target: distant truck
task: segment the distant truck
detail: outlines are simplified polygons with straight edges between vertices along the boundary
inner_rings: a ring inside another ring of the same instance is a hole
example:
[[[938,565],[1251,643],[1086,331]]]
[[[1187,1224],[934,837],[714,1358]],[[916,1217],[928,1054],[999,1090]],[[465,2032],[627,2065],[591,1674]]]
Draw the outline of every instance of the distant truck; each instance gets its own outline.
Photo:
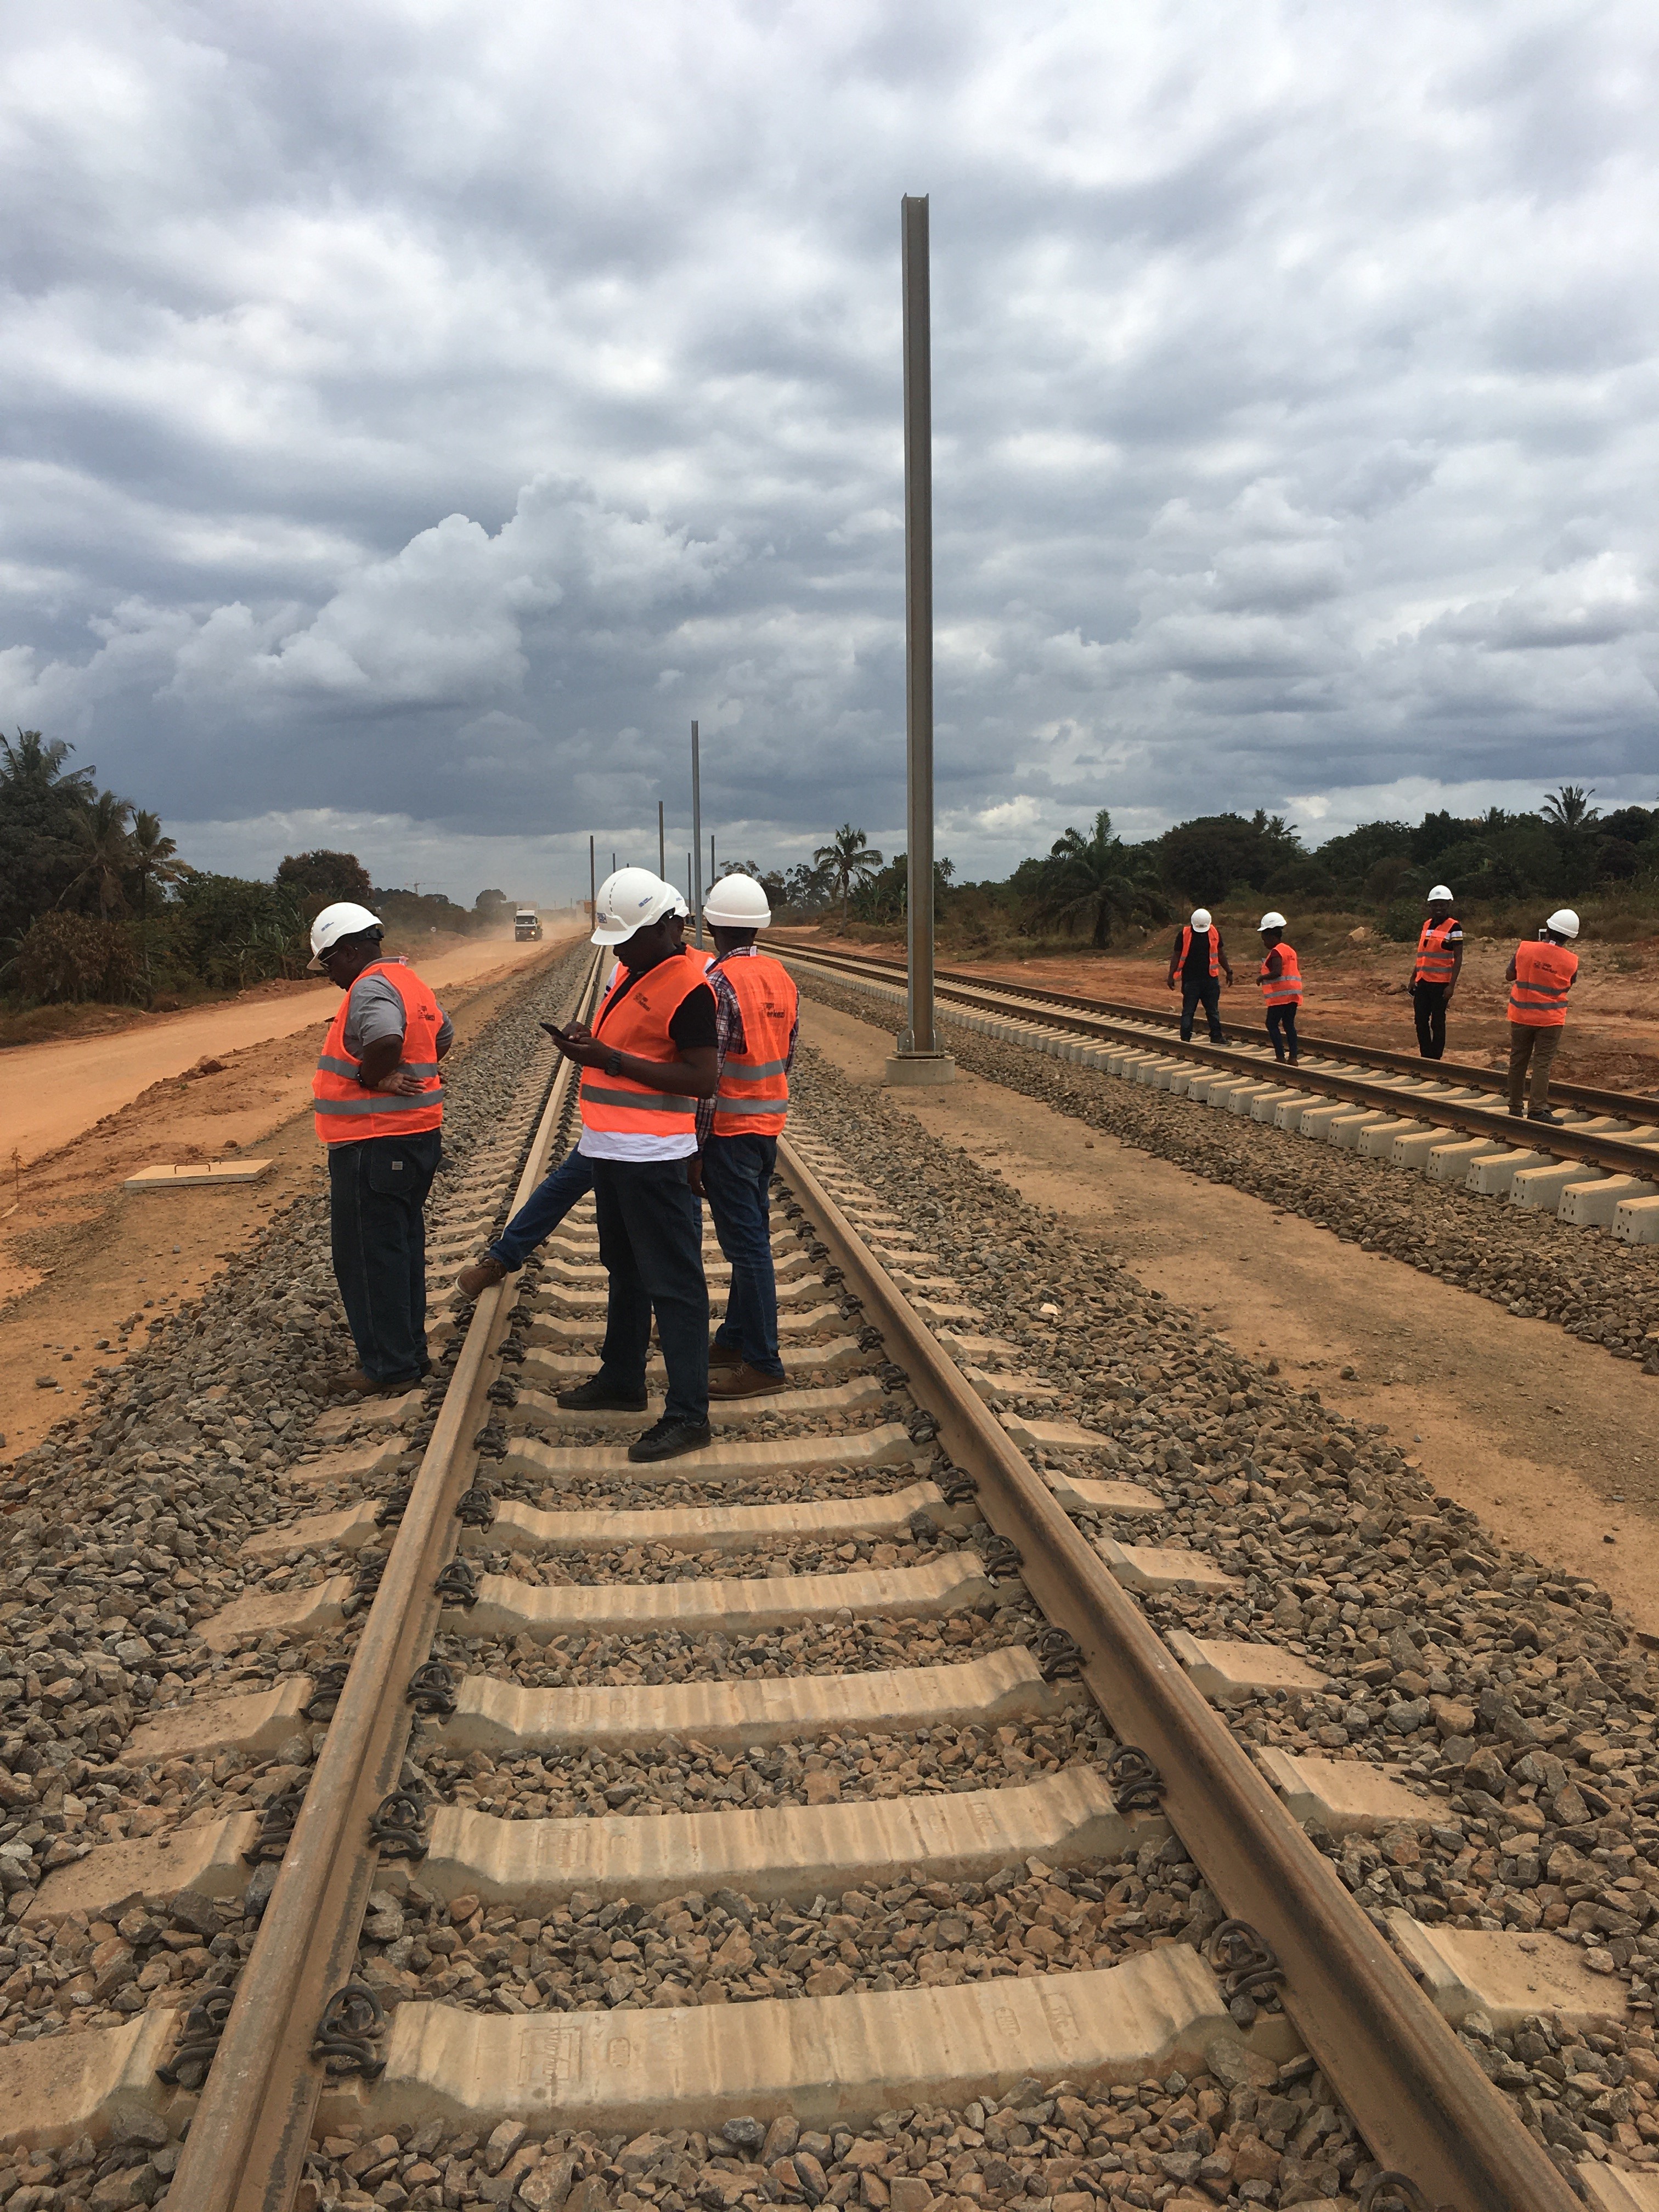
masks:
[[[533,907],[520,907],[514,912],[514,941],[532,941],[542,939],[543,929],[538,910]]]

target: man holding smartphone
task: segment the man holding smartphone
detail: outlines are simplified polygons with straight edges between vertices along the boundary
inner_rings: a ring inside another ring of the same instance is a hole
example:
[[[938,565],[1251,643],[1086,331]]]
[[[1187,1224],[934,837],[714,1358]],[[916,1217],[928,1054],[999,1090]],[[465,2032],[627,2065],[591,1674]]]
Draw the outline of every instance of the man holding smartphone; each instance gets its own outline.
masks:
[[[607,1326],[598,1374],[558,1396],[560,1406],[577,1411],[647,1410],[646,1368],[653,1312],[668,1377],[664,1415],[629,1448],[633,1462],[661,1461],[701,1449],[712,1439],[708,1419],[708,1296],[702,1255],[702,1208],[697,1192],[696,1099],[714,1097],[718,1084],[716,1012],[702,959],[683,945],[684,902],[672,887],[644,868],[623,868],[605,879],[597,894],[593,943],[616,948],[617,969],[590,1030],[580,1024],[553,1034],[559,1051],[581,1067],[580,1155],[592,1168],[602,1260],[609,1275]]]

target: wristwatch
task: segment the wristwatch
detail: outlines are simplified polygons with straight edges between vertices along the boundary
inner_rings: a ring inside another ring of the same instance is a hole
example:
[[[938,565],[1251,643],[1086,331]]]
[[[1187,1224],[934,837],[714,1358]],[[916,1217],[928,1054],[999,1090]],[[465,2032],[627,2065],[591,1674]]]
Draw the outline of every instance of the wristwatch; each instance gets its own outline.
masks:
[[[620,1076],[622,1070],[622,1058],[618,1050],[613,1048],[608,1053],[605,1063],[605,1072],[613,1078]]]

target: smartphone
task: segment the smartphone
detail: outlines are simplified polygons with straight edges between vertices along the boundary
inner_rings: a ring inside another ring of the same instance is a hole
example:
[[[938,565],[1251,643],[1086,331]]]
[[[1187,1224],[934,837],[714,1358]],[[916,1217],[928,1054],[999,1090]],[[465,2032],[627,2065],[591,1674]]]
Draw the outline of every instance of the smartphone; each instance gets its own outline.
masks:
[[[568,1036],[568,1032],[552,1021],[543,1019],[538,1024],[546,1032],[556,1041],[563,1042]]]

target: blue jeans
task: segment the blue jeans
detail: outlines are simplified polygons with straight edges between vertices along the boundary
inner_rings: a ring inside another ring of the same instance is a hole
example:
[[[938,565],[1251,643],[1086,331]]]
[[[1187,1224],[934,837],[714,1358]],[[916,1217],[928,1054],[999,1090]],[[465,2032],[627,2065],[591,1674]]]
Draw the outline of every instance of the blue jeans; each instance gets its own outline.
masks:
[[[620,1391],[643,1391],[653,1313],[667,1373],[666,1418],[702,1425],[708,1420],[708,1297],[702,1256],[702,1206],[690,1187],[686,1159],[640,1164],[600,1159],[587,1162],[592,1170],[601,1256],[609,1277],[607,1327],[601,1358],[601,1376]]]
[[[545,1176],[487,1251],[511,1270],[518,1270],[533,1250],[544,1242],[576,1204],[595,1187],[592,1161],[574,1149]]]
[[[737,1348],[746,1364],[781,1380],[785,1373],[779,1350],[775,1276],[769,1237],[769,1183],[775,1167],[776,1139],[770,1136],[743,1134],[710,1137],[704,1148],[702,1164],[704,1185],[719,1244],[732,1267],[727,1311],[716,1334],[715,1343]]]
[[[424,1202],[442,1154],[440,1130],[331,1144],[327,1147],[330,1179],[331,1254],[336,1276],[362,1371],[377,1382],[417,1379],[427,1371]]]

